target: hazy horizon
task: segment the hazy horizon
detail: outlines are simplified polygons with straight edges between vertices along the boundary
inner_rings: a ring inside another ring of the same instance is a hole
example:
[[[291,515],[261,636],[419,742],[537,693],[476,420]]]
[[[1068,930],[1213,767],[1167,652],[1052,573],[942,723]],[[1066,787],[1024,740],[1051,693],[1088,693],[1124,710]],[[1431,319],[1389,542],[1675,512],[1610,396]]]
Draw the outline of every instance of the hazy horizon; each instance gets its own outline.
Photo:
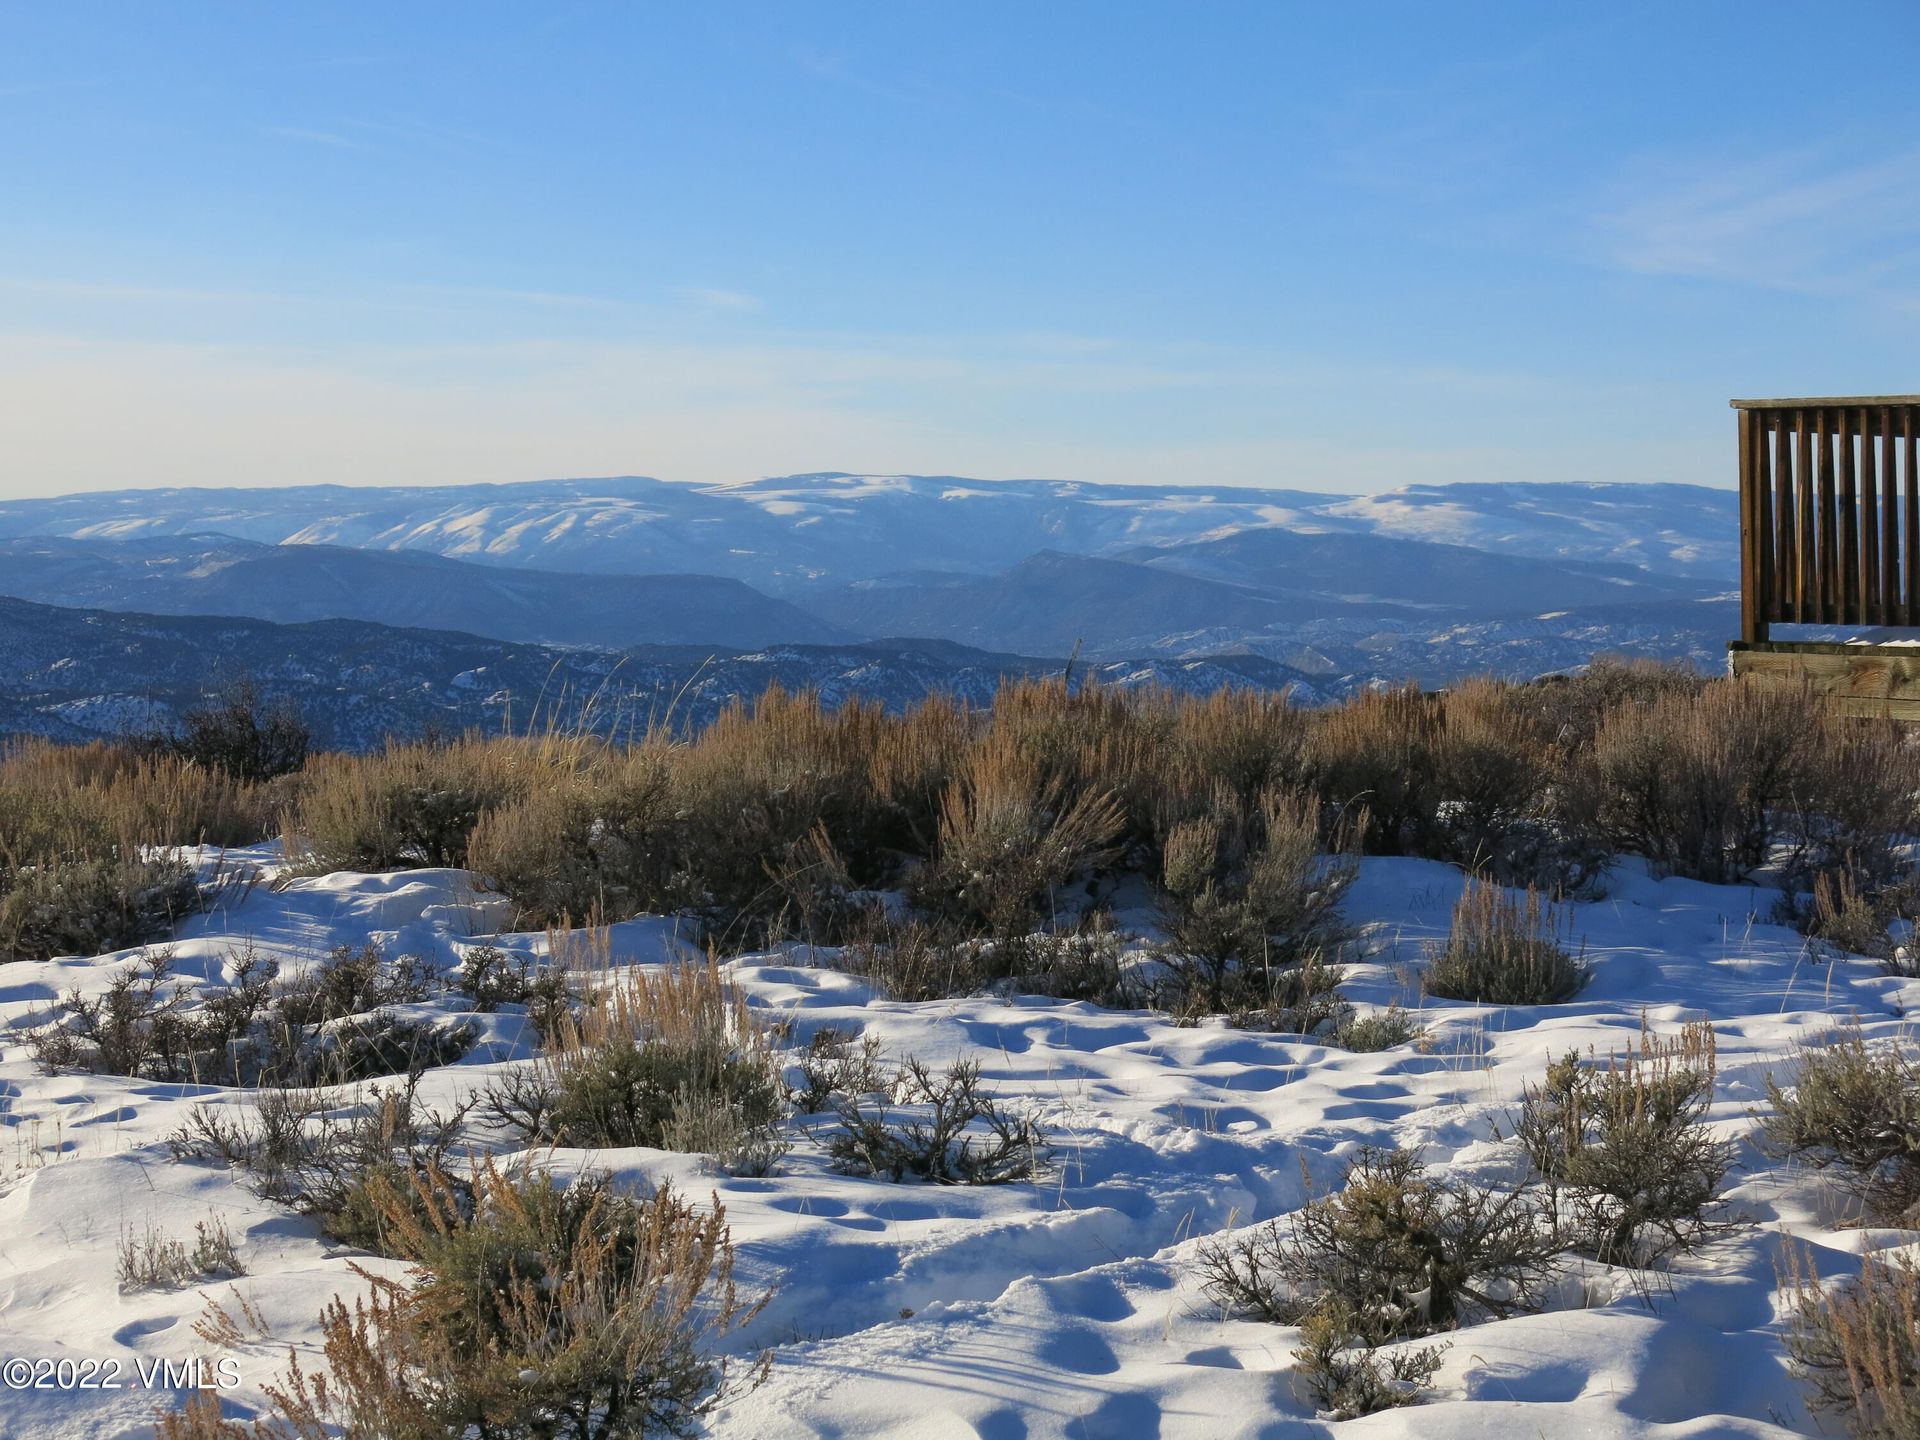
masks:
[[[1862,4],[1849,26],[1792,26],[1786,5],[1331,9],[1258,5],[799,9],[771,4],[652,12],[591,4],[548,10],[13,8],[0,17],[0,186],[11,200],[0,263],[0,500],[161,486],[502,483],[634,475],[705,485],[820,471],[1361,492],[1457,481],[1732,481],[1731,395],[1910,392],[1912,323],[1920,308],[1920,143],[1902,137],[1911,102],[1900,66],[1859,64],[1861,35],[1894,56],[1920,38],[1911,5]],[[1846,75],[1844,87],[1771,85],[1786,32],[1801,71]]]

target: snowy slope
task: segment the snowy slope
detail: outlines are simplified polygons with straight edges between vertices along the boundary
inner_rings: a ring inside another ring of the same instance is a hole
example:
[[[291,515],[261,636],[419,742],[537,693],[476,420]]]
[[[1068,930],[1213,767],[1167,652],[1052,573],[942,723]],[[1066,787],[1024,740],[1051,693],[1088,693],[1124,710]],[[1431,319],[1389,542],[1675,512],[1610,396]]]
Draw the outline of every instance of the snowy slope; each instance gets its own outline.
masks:
[[[1502,553],[1573,559],[1610,559],[1672,574],[1727,578],[1737,571],[1737,530],[1734,492],[1694,485],[1563,482],[1548,484],[1502,483],[1414,486],[1328,505],[1326,516],[1357,523],[1373,534],[1470,546]]]
[[[1596,968],[1589,990],[1564,1007],[1506,1009],[1426,1002],[1427,1045],[1365,1055],[1211,1025],[1180,1029],[1150,1015],[1014,997],[910,1005],[887,1002],[802,950],[743,957],[730,967],[757,1006],[790,1022],[794,1044],[824,1024],[876,1034],[894,1055],[978,1056],[990,1088],[1040,1116],[1055,1148],[1040,1182],[976,1191],[835,1176],[799,1120],[792,1155],[766,1180],[701,1175],[696,1158],[646,1150],[557,1153],[560,1169],[603,1166],[629,1182],[674,1177],[726,1204],[747,1283],[776,1293],[740,1346],[774,1346],[771,1380],[714,1417],[717,1437],[1196,1437],[1751,1437],[1820,1434],[1784,1366],[1771,1290],[1786,1232],[1815,1244],[1823,1274],[1844,1271],[1862,1235],[1831,1230],[1820,1184],[1762,1158],[1750,1145],[1766,1072],[1844,1015],[1859,1014],[1871,1036],[1902,1033],[1920,983],[1883,978],[1866,960],[1809,963],[1797,934],[1764,923],[1772,892],[1651,879],[1633,862],[1613,871],[1607,898],[1575,907],[1571,928]],[[1704,1015],[1717,1025],[1722,1070],[1711,1121],[1741,1148],[1731,1196],[1742,1226],[1651,1293],[1594,1266],[1546,1312],[1456,1334],[1430,1404],[1337,1426],[1317,1420],[1289,1377],[1292,1330],[1222,1317],[1195,1285],[1193,1253],[1203,1238],[1291,1211],[1363,1142],[1412,1148],[1431,1162],[1502,1176],[1515,1161],[1494,1130],[1552,1054],[1621,1046],[1645,1018],[1661,1030]],[[315,1315],[328,1295],[357,1289],[356,1258],[217,1170],[170,1161],[163,1139],[195,1103],[236,1104],[233,1091],[38,1073],[18,1040],[60,991],[100,991],[119,956],[0,968],[0,1076],[11,1143],[0,1179],[0,1353],[134,1362],[208,1353],[189,1328],[208,1296],[246,1296],[273,1335],[238,1350],[231,1405],[249,1409],[294,1346],[311,1360]],[[372,939],[450,969],[502,913],[457,871],[296,879],[190,923],[175,950],[182,975],[215,984],[242,937],[296,967],[334,945]],[[1414,1003],[1422,942],[1441,933],[1461,875],[1430,861],[1368,860],[1346,903],[1373,946],[1346,986],[1361,1004]],[[122,1296],[113,1277],[118,1237],[151,1224],[184,1236],[212,1212],[227,1220],[250,1274],[228,1283]],[[0,1390],[0,1433],[18,1440],[135,1440],[157,1398],[144,1390],[41,1395]],[[519,1015],[474,1016],[486,1038],[465,1063],[428,1074],[425,1094],[445,1104],[528,1050]],[[615,928],[618,963],[658,964],[678,948],[673,921],[644,919]],[[499,943],[532,954],[547,942],[529,934]]]

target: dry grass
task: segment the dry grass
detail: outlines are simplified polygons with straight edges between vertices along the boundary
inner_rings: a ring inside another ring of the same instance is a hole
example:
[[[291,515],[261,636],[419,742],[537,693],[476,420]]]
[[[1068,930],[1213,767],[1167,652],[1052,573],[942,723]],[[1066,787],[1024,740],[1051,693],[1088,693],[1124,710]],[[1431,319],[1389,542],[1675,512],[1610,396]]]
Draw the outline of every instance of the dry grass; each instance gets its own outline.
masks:
[[[1788,1246],[1778,1285],[1787,1309],[1787,1345],[1795,1368],[1811,1389],[1813,1407],[1842,1417],[1852,1435],[1870,1440],[1913,1440],[1920,1435],[1920,1272],[1908,1256],[1890,1260],[1864,1254],[1858,1276],[1830,1287],[1820,1284],[1809,1258]]]
[[[995,729],[970,753],[965,769],[948,786],[942,798],[935,856],[909,883],[914,901],[943,920],[999,938],[1018,936],[1048,917],[1053,893],[1080,869],[1104,858],[1125,827],[1125,812],[1107,791],[1073,790],[1044,750],[1022,739],[1016,728]]]
[[[1782,817],[1813,806],[1818,773],[1814,758],[1837,739],[1842,725],[1809,691],[1730,681],[1663,695],[1644,705],[1626,706],[1610,712],[1595,736],[1592,762],[1598,779],[1600,820],[1616,844],[1643,854],[1672,873],[1717,883],[1736,881],[1765,860]]]
[[[221,1419],[217,1403],[194,1402],[158,1420],[158,1440],[322,1440],[336,1433],[389,1437],[479,1433],[505,1440],[636,1440],[643,1435],[687,1435],[719,1400],[764,1375],[765,1361],[729,1362],[713,1349],[765,1303],[739,1294],[733,1280],[734,1250],[719,1201],[702,1212],[665,1187],[642,1199],[598,1177],[563,1187],[542,1171],[510,1175],[485,1162],[462,1178],[431,1166],[376,1183],[372,1195],[399,1253],[414,1263],[408,1281],[368,1276],[372,1294],[349,1305],[336,1297],[320,1315],[325,1368],[311,1374],[296,1361],[266,1390],[270,1413],[253,1425]]]
[[[1433,849],[1442,795],[1438,783],[1436,749],[1443,724],[1441,702],[1409,686],[1400,689],[1363,692],[1321,715],[1310,733],[1309,756],[1315,782],[1325,799],[1336,809],[1365,809],[1363,848],[1373,854],[1423,854]]]
[[[1900,840],[1920,830],[1920,750],[1897,727],[1835,721],[1805,696],[1644,666],[1598,664],[1585,676],[1527,685],[1471,680],[1440,696],[1407,689],[1363,693],[1323,710],[1298,710],[1280,695],[1228,690],[1202,698],[1046,680],[1009,683],[979,711],[935,696],[900,714],[773,689],[689,735],[661,730],[626,746],[571,733],[392,745],[373,756],[322,755],[270,785],[241,785],[208,769],[123,748],[26,746],[0,761],[0,892],[53,884],[51,866],[88,863],[94,889],[150,889],[154,880],[123,869],[141,844],[192,839],[255,839],[280,818],[293,855],[326,869],[465,864],[515,900],[520,927],[668,911],[696,917],[730,951],[788,938],[834,947],[871,933],[871,891],[906,889],[945,938],[1017,939],[1079,920],[1086,903],[1067,889],[1164,874],[1168,847],[1191,849],[1195,826],[1257,828],[1258,796],[1286,792],[1312,805],[1323,849],[1352,831],[1362,852],[1446,858],[1492,880],[1568,894],[1598,872],[1612,849],[1636,850],[1671,872],[1722,880],[1744,875],[1784,841],[1794,890],[1843,873],[1871,901],[1899,880]]]
[[[273,788],[240,782],[177,757],[141,754],[129,747],[101,745],[65,748],[29,741],[0,753],[0,960],[98,953],[158,939],[199,904],[199,895],[188,865],[163,848],[179,845],[249,843],[270,832]]]
[[[531,1066],[501,1078],[485,1093],[486,1110],[496,1121],[534,1141],[584,1146],[649,1146],[710,1155],[719,1168],[735,1173],[766,1174],[787,1150],[777,1127],[786,1110],[786,1092],[767,1026],[750,1010],[738,989],[726,981],[711,954],[705,964],[677,964],[651,969],[599,970],[580,1008],[557,1016],[546,1036],[546,1051]]]
[[[1470,880],[1454,910],[1449,938],[1431,949],[1422,984],[1429,995],[1486,1004],[1535,1005],[1561,1003],[1575,996],[1587,981],[1588,969],[1583,959],[1569,952],[1556,937],[1565,927],[1560,911],[1531,885],[1517,898],[1496,886]]]

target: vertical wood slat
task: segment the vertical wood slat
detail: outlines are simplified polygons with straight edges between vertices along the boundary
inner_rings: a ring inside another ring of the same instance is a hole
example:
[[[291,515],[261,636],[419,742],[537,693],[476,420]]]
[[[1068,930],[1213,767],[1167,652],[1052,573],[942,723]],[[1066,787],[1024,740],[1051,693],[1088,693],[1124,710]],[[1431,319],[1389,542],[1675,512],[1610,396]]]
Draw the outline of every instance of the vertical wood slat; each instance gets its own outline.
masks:
[[[1752,410],[1739,413],[1738,444],[1738,486],[1742,566],[1740,596],[1740,621],[1742,640],[1754,644],[1765,638],[1759,598],[1760,581],[1757,543],[1758,533],[1755,499],[1758,486],[1754,465],[1756,414]]]
[[[1741,633],[1750,640],[1766,641],[1770,625],[1781,624],[1920,629],[1920,404],[1861,400],[1842,405],[1742,407],[1738,439],[1742,558]]]
[[[1795,533],[1795,501],[1793,493],[1792,461],[1787,412],[1773,413],[1771,420],[1774,497],[1773,511],[1775,543],[1774,562],[1770,569],[1769,619],[1789,622],[1797,618],[1795,577],[1798,555]]]
[[[1908,625],[1903,597],[1902,578],[1901,524],[1896,447],[1893,430],[1893,413],[1890,407],[1882,406],[1877,417],[1880,446],[1880,480],[1882,496],[1882,524],[1881,607],[1883,625]]]
[[[1851,410],[1842,407],[1835,411],[1838,470],[1836,601],[1835,623],[1846,625],[1861,623],[1857,612],[1859,547],[1858,510]]]
[[[1863,406],[1857,427],[1860,447],[1859,472],[1859,498],[1861,533],[1861,553],[1858,567],[1859,623],[1877,625],[1886,623],[1881,608],[1879,499],[1873,439],[1873,414]]]
[[[1883,404],[1868,430],[1868,445],[1872,445],[1872,433],[1880,433],[1880,624],[1897,627],[1907,623],[1907,607],[1901,604],[1901,480],[1893,446],[1893,411]]]
[[[1767,440],[1768,414],[1755,412],[1751,440],[1752,483],[1754,487],[1755,551],[1757,584],[1756,610],[1759,638],[1766,639],[1770,621],[1777,618],[1778,597],[1777,568],[1773,510],[1773,486]]]
[[[1837,509],[1832,442],[1825,407],[1815,410],[1815,434],[1820,539],[1816,572],[1819,595],[1818,623],[1830,624],[1840,623],[1836,578],[1837,562],[1835,523]]]
[[[1806,409],[1795,410],[1795,469],[1797,493],[1797,524],[1800,549],[1795,588],[1795,619],[1802,624],[1813,621],[1817,610],[1816,545],[1812,445]]]
[[[1904,466],[1906,625],[1920,625],[1920,437],[1916,437],[1916,408],[1903,406],[1902,414],[1905,449]]]

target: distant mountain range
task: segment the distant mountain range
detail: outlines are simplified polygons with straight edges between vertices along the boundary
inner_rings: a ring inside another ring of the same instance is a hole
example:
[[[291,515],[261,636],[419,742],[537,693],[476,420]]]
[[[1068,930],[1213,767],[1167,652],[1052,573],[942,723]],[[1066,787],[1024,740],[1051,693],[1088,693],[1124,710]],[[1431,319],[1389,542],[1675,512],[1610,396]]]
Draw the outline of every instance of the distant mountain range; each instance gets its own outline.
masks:
[[[34,537],[0,540],[0,594],[44,603],[159,614],[245,616],[281,622],[352,618],[405,627],[457,630],[501,639],[619,649],[642,644],[689,644],[747,648],[774,643],[823,644],[855,639],[853,634],[731,578],[691,575],[592,575],[472,564],[421,551],[368,551],[329,545],[273,545],[214,536],[143,538],[115,541]]]
[[[215,533],[268,544],[314,543],[380,550],[422,550],[483,563],[591,573],[716,575],[739,579],[771,593],[858,581],[909,568],[984,573],[1006,569],[1040,550],[1102,556],[1259,528],[1381,536],[1462,545],[1501,554],[1622,563],[1662,573],[1728,582],[1736,572],[1738,535],[1733,491],[1681,485],[1553,483],[1417,486],[1364,498],[1277,489],[1189,486],[1136,486],[822,473],[717,485],[690,485],[640,477],[453,486],[129,490],[0,503],[0,537],[131,538]]]
[[[1002,679],[1060,674],[1061,661],[989,653],[936,641],[837,646],[784,645],[746,652],[658,646],[619,652],[513,644],[450,632],[394,628],[357,621],[326,621],[295,625],[209,617],[166,617],[64,608],[0,598],[0,735],[37,735],[73,742],[164,728],[230,677],[250,676],[268,696],[293,696],[323,748],[366,749],[389,738],[479,731],[527,733],[550,727],[632,737],[657,724],[679,727],[704,723],[732,700],[754,698],[776,681],[790,690],[815,689],[831,704],[857,696],[898,709],[937,691],[977,705],[989,702]],[[1307,703],[1325,698],[1306,676],[1282,663],[1255,655],[1209,661],[1113,663],[1076,669],[1076,676],[1124,686],[1159,684],[1197,694],[1235,685],[1277,690],[1296,685]]]
[[[1367,498],[1288,491],[817,474],[703,487],[636,478],[491,486],[129,491],[0,503],[0,595],[66,610],[8,609],[23,629],[0,640],[0,727],[75,734],[113,730],[131,706],[163,717],[219,675],[250,671],[303,700],[330,743],[488,722],[614,685],[623,705],[653,715],[686,685],[688,714],[775,679],[898,702],[937,687],[983,699],[1001,674],[1057,670],[1071,653],[1112,678],[1297,686],[1306,700],[1405,678],[1434,686],[1480,671],[1519,677],[1580,665],[1602,650],[1719,664],[1732,629],[1737,527],[1732,493],[1702,487],[1574,484],[1416,486]]]

